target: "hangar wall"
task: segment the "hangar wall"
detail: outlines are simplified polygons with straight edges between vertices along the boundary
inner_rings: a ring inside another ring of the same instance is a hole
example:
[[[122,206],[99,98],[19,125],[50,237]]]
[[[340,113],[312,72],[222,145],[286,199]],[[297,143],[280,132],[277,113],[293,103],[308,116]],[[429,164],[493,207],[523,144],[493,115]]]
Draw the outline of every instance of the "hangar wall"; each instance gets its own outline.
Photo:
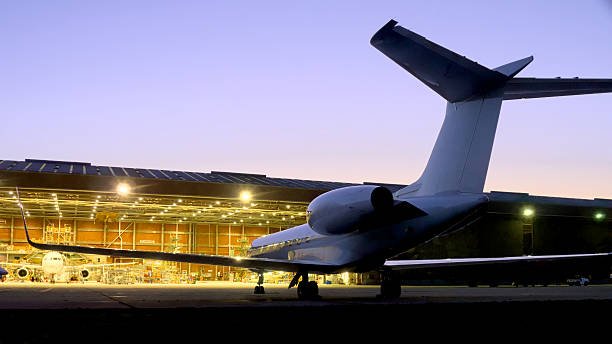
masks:
[[[436,238],[408,252],[402,258],[407,259],[432,259],[452,257],[458,258],[477,257],[496,257],[530,255],[569,254],[607,252],[612,251],[612,231],[609,221],[601,222],[596,222],[588,218],[576,218],[543,216],[534,218],[530,224],[532,232],[533,244],[531,248],[525,246],[524,226],[526,222],[520,216],[514,215],[488,213],[480,219],[461,230],[448,235]]]
[[[60,226],[70,231],[69,235],[71,244],[101,247],[134,249],[139,250],[172,252],[178,248],[178,252],[217,255],[242,255],[249,246],[253,240],[262,236],[280,231],[282,227],[217,224],[213,223],[179,223],[126,221],[105,223],[88,220],[64,218],[44,218],[28,217],[28,227],[32,240],[52,242],[57,237],[50,237],[49,227],[56,229]],[[31,249],[26,240],[22,219],[20,216],[1,216],[0,221],[0,245],[8,245],[12,251],[27,250]],[[208,279],[229,279],[228,272],[241,270],[234,268],[182,263],[178,269],[193,272],[202,272],[203,276],[211,275]],[[47,230],[43,231],[43,221]]]

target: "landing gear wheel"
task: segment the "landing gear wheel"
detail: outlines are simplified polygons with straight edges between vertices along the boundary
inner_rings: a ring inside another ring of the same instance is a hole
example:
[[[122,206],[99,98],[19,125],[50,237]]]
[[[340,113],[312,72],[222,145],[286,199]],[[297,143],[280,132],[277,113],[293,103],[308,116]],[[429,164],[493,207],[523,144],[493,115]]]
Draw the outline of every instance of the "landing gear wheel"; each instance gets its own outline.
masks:
[[[308,287],[310,291],[311,295],[312,298],[314,299],[319,297],[319,291],[317,282],[313,281],[309,281],[308,283]]]
[[[317,299],[319,298],[318,291],[318,286],[316,282],[314,281],[307,282],[303,281],[298,284],[297,292],[298,294],[298,298],[301,300],[310,300]]]
[[[256,286],[254,292],[254,294],[265,294],[265,291],[263,286]]]
[[[396,299],[400,297],[401,295],[401,285],[399,282],[391,280],[386,280],[388,281],[383,281],[381,284],[381,292],[380,296],[385,299]]]

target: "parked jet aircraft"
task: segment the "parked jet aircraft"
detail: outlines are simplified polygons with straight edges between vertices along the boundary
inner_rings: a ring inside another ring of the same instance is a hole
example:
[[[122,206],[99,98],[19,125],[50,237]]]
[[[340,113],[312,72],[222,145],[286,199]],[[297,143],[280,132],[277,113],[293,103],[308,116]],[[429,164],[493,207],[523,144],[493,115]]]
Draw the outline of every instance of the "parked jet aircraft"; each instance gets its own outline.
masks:
[[[370,43],[376,48],[447,100],[446,117],[428,162],[422,175],[417,181],[393,194],[385,187],[370,185],[351,186],[330,191],[315,198],[308,206],[307,223],[257,239],[252,244],[247,257],[239,258],[220,256],[142,251],[45,244],[28,241],[32,246],[43,249],[149,259],[242,267],[261,272],[265,270],[279,270],[297,273],[288,287],[298,285],[297,291],[300,298],[310,298],[318,296],[317,282],[308,281],[308,273],[328,274],[349,271],[368,271],[379,269],[385,273],[380,293],[386,297],[400,297],[401,287],[390,272],[395,270],[488,264],[504,264],[523,261],[552,262],[568,260],[610,261],[611,253],[548,256],[429,260],[425,261],[393,261],[393,257],[435,237],[461,222],[473,212],[488,202],[488,197],[483,191],[502,101],[507,100],[612,92],[612,79],[561,79],[515,78],[534,58],[528,57],[493,69],[489,69],[438,45],[400,26],[392,19],[373,36]],[[263,286],[257,286],[255,293],[263,293]]]
[[[20,279],[26,279],[33,275],[34,272],[39,272],[52,283],[59,281],[63,281],[68,282],[73,277],[77,276],[83,280],[87,280],[91,274],[90,270],[105,267],[114,267],[124,265],[133,265],[136,263],[90,264],[78,264],[74,265],[70,264],[67,257],[59,252],[51,251],[44,253],[40,264],[24,263],[4,263],[5,266],[14,268],[16,276]]]

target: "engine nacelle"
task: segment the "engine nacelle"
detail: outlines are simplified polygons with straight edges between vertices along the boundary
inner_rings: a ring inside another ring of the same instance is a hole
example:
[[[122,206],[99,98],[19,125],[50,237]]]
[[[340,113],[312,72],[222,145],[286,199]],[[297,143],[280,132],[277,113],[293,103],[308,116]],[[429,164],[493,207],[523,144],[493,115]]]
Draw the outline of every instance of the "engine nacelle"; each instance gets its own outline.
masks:
[[[21,279],[25,279],[29,277],[30,273],[28,269],[24,267],[22,267],[18,269],[17,268],[16,273],[17,277]]]
[[[91,274],[90,274],[89,270],[88,270],[84,268],[84,269],[80,271],[80,274],[83,280],[87,280],[89,278]]]
[[[309,204],[307,220],[309,225],[315,232],[325,235],[334,235],[348,233],[363,228],[368,222],[368,218],[377,213],[383,213],[392,209],[394,204],[393,195],[389,190],[383,187],[371,185],[360,185],[341,188],[327,192],[317,197]]]

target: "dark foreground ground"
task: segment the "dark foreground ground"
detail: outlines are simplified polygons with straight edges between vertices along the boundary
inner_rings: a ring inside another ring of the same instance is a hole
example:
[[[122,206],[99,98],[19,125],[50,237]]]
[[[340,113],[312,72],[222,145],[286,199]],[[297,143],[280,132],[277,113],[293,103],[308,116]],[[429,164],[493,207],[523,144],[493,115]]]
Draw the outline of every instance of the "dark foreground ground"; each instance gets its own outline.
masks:
[[[301,342],[303,338],[312,342],[393,341],[412,342],[425,337],[427,342],[442,339],[457,341],[528,341],[557,338],[566,341],[610,340],[612,307],[612,286],[567,287],[563,286],[519,288],[414,287],[404,287],[400,300],[377,300],[378,286],[321,286],[320,291],[321,299],[314,301],[297,301],[294,289],[288,291],[286,286],[266,285],[266,295],[252,295],[252,285],[215,283],[192,286],[142,286],[64,285],[5,283],[0,285],[0,343],[25,342],[108,342],[204,342],[221,340],[255,342]]]

